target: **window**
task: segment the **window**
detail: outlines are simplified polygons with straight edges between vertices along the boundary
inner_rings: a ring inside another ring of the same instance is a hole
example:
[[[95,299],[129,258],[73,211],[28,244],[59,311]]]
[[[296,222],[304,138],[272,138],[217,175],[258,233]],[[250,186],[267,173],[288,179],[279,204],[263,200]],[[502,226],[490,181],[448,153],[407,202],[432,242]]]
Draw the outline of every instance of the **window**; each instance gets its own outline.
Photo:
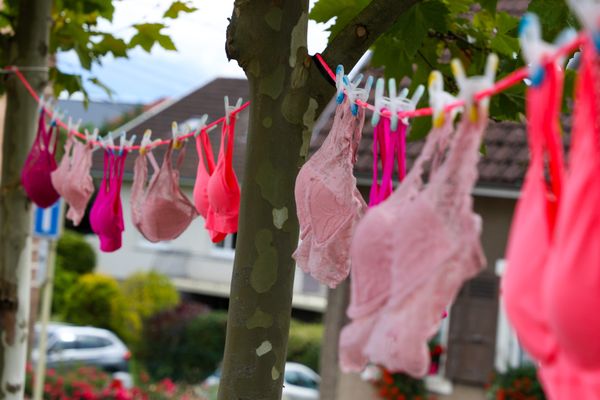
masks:
[[[52,347],[48,350],[53,351],[71,350],[77,348],[77,342],[75,341],[68,341],[60,340],[56,342],[51,346]]]
[[[215,244],[215,247],[225,250],[235,250],[236,246],[237,238],[237,233],[233,234],[231,234],[226,236],[224,240]]]
[[[77,338],[77,345],[79,349],[93,349],[107,347],[111,345],[111,341],[105,338],[95,336],[85,335],[79,335]]]

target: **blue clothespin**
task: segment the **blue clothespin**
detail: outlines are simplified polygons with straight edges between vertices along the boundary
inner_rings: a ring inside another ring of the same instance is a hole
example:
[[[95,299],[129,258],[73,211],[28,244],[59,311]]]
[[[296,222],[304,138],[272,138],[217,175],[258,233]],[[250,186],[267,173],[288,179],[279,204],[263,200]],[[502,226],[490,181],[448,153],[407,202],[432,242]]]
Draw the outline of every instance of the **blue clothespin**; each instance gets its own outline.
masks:
[[[600,3],[596,0],[568,0],[567,2],[572,11],[576,14],[578,18],[591,37],[597,52],[600,52]]]
[[[529,65],[530,75],[530,79],[533,86],[538,86],[543,81],[544,73],[543,58],[556,52],[561,45],[570,41],[577,35],[573,29],[564,30],[557,38],[554,44],[550,44],[542,40],[540,20],[534,13],[526,13],[520,21],[519,30],[519,38],[522,50],[522,54],[525,60]],[[557,60],[561,65],[565,60]]]

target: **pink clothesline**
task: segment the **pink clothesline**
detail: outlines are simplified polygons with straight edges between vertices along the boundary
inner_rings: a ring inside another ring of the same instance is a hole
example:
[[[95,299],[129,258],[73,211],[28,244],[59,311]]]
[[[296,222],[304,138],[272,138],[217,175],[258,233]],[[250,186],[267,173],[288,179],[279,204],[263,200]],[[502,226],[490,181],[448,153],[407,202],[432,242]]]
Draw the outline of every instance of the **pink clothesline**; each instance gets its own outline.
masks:
[[[497,94],[523,81],[529,74],[528,68],[524,67],[513,72],[497,82],[494,86],[480,92],[475,95],[475,100],[478,101]],[[577,50],[585,41],[584,35],[580,34],[575,40],[559,48],[554,55],[547,59],[551,62],[557,60],[570,54]],[[17,66],[6,66],[5,70],[14,72],[29,93],[36,101],[40,101],[39,96]],[[397,112],[399,119],[429,116],[433,115],[433,109],[429,107],[408,111]],[[83,140],[87,140],[85,134],[72,129],[60,119],[56,119],[56,124],[67,130],[72,134]],[[330,77],[335,81],[336,78],[335,74],[320,54],[316,54],[316,57]],[[222,116],[201,129],[207,131],[219,124],[225,122],[227,116]],[[445,111],[448,112],[455,108],[465,106],[464,100],[458,100],[446,106]],[[358,100],[357,103],[359,106],[375,112],[375,107],[369,103]],[[231,111],[229,115],[234,115],[249,107],[250,101]],[[156,146],[169,144],[171,140],[160,140],[148,145],[147,148],[157,147]],[[194,136],[198,131],[193,131],[180,137],[180,141]],[[139,145],[125,147],[128,151],[141,149]],[[52,117],[53,113],[45,107],[44,111],[48,116]],[[389,111],[383,111],[382,116],[389,118],[390,115]],[[96,141],[90,141],[94,145],[103,146],[102,142]],[[122,147],[113,145],[112,149],[117,150]]]

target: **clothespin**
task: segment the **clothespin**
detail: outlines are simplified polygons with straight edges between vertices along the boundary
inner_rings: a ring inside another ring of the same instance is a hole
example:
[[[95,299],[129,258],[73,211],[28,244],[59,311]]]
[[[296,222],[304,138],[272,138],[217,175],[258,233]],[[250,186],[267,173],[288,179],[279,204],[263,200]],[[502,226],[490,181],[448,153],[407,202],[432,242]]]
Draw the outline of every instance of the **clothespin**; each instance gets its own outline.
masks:
[[[531,83],[535,86],[540,85],[544,77],[544,70],[543,66],[544,58],[556,52],[561,45],[570,41],[577,35],[573,29],[564,30],[557,38],[554,44],[550,44],[542,40],[541,27],[538,16],[532,13],[526,13],[521,20],[519,27],[519,38],[524,59],[529,65]],[[558,60],[558,64],[562,64],[565,60]]]
[[[408,89],[405,89],[406,93],[403,97],[396,99],[392,99],[392,108],[396,110],[392,116],[392,125],[396,120],[396,125],[391,128],[395,130],[397,126],[398,111],[401,112],[410,112],[415,110],[419,102],[423,95],[425,90],[423,85],[419,85],[416,89],[409,101],[407,97]],[[408,118],[404,117],[402,121],[404,125],[408,125]]]
[[[150,151],[159,141],[160,143],[160,139],[151,140],[152,132],[149,128],[144,133],[141,142],[139,152],[143,155]]]
[[[120,135],[119,156],[122,155],[125,148],[128,147],[132,146],[135,141],[137,135],[133,135],[128,141],[126,138],[126,132],[122,131]]]
[[[73,125],[71,116],[68,117],[67,130],[67,135],[70,136],[74,133],[71,132],[78,132],[79,127],[82,121],[81,119],[78,119],[77,123]]]
[[[230,117],[232,112],[240,108],[242,104],[242,98],[238,98],[237,102],[236,102],[235,106],[229,104],[229,100],[228,96],[224,96],[225,114],[225,119],[226,117],[225,123],[228,124],[230,123]],[[237,115],[236,113],[236,117],[237,119]]]
[[[365,86],[362,88],[359,87],[364,75],[360,74],[352,81],[350,81],[349,77],[343,74],[343,68],[340,64],[337,69],[336,74],[336,86],[338,89],[338,95],[337,100],[339,105],[344,100],[343,93],[348,97],[352,113],[355,117],[358,113],[358,106],[357,101],[361,101],[365,102],[368,100],[373,82],[373,78],[371,75],[367,78]],[[341,84],[338,82],[341,78]],[[340,95],[340,89],[344,90],[342,91]]]
[[[429,77],[428,88],[430,106],[433,111],[433,127],[441,127],[444,123],[446,114],[445,110],[447,106],[457,101],[457,98],[444,90],[444,83],[442,74],[438,71],[432,71]],[[452,120],[462,109],[462,107],[454,107],[450,113]]]
[[[206,125],[208,118],[208,114],[205,114],[200,117],[197,129],[196,130],[194,133],[194,138],[198,137],[201,132],[206,129],[207,123]]]
[[[108,132],[108,133],[105,137],[101,138],[99,138],[99,141],[102,147],[107,151],[114,153],[114,141],[113,134],[112,132]]]
[[[495,78],[498,65],[498,56],[494,53],[490,53],[487,59],[484,75],[476,76],[467,78],[462,63],[457,59],[453,59],[451,64],[452,70],[460,90],[457,98],[465,102],[465,109],[467,110],[472,121],[476,121],[478,117],[478,112],[477,107],[474,107],[475,97],[478,92],[488,89],[494,85]],[[486,109],[489,107],[489,97],[479,101],[479,104]]]
[[[50,122],[50,126],[55,126],[57,125],[57,121],[63,119],[65,115],[65,113],[60,111],[58,107],[54,107],[52,111],[52,117]]]
[[[345,97],[344,88],[345,90],[344,79],[344,69],[342,65],[338,65],[337,69],[336,70],[336,101],[338,105],[343,103],[343,101]]]
[[[572,11],[576,14],[578,18],[591,37],[597,52],[600,52],[600,2],[596,0],[568,0],[567,2]]]
[[[397,109],[393,109],[392,100],[397,97],[405,98],[408,93],[408,89],[403,89],[398,97],[397,94],[396,82],[394,78],[389,79],[389,97],[385,96],[385,78],[379,78],[376,83],[374,106],[374,109],[371,122],[373,126],[376,126],[379,122],[381,114],[383,109],[387,109],[391,114],[392,130],[395,130],[397,126]]]
[[[182,147],[184,140],[180,139],[183,135],[183,133],[181,129],[179,129],[177,122],[173,121],[171,126],[173,142],[173,148],[175,149],[179,149]]]

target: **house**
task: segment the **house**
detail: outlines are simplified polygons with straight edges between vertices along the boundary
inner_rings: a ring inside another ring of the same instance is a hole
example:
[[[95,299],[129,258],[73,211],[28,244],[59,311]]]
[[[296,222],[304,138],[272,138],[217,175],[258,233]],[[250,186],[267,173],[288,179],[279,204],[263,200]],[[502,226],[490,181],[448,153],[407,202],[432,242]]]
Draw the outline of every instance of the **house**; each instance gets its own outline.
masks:
[[[228,298],[233,264],[236,235],[229,235],[222,243],[212,244],[204,227],[204,219],[198,216],[180,237],[170,242],[152,243],[146,240],[132,224],[130,204],[133,166],[137,153],[131,153],[127,158],[121,197],[125,223],[122,249],[113,253],[99,253],[98,258],[98,272],[105,273],[121,279],[138,270],[155,269],[169,276],[179,291],[213,301]],[[224,115],[224,95],[228,95],[231,99],[248,98],[248,82],[241,79],[218,78],[178,99],[162,102],[118,129],[141,138],[146,129],[152,129],[154,139],[171,137],[171,125],[173,121],[195,128],[201,116],[206,113],[210,116],[209,122]],[[311,277],[298,270],[295,277],[293,306],[298,310],[321,312],[325,306],[325,288]],[[186,146],[186,155],[180,171],[182,189],[191,200],[198,162],[194,140],[189,140]],[[245,148],[248,125],[248,112],[239,113],[236,129],[234,151],[234,169],[240,181],[243,174]],[[101,178],[103,163],[101,151],[95,151],[92,175],[97,179]],[[218,155],[220,143],[220,130],[216,129],[209,133],[214,154]],[[153,150],[158,162],[162,162],[165,145]],[[99,239],[91,234],[88,239],[97,247]],[[90,232],[89,226],[81,226],[82,230]]]

